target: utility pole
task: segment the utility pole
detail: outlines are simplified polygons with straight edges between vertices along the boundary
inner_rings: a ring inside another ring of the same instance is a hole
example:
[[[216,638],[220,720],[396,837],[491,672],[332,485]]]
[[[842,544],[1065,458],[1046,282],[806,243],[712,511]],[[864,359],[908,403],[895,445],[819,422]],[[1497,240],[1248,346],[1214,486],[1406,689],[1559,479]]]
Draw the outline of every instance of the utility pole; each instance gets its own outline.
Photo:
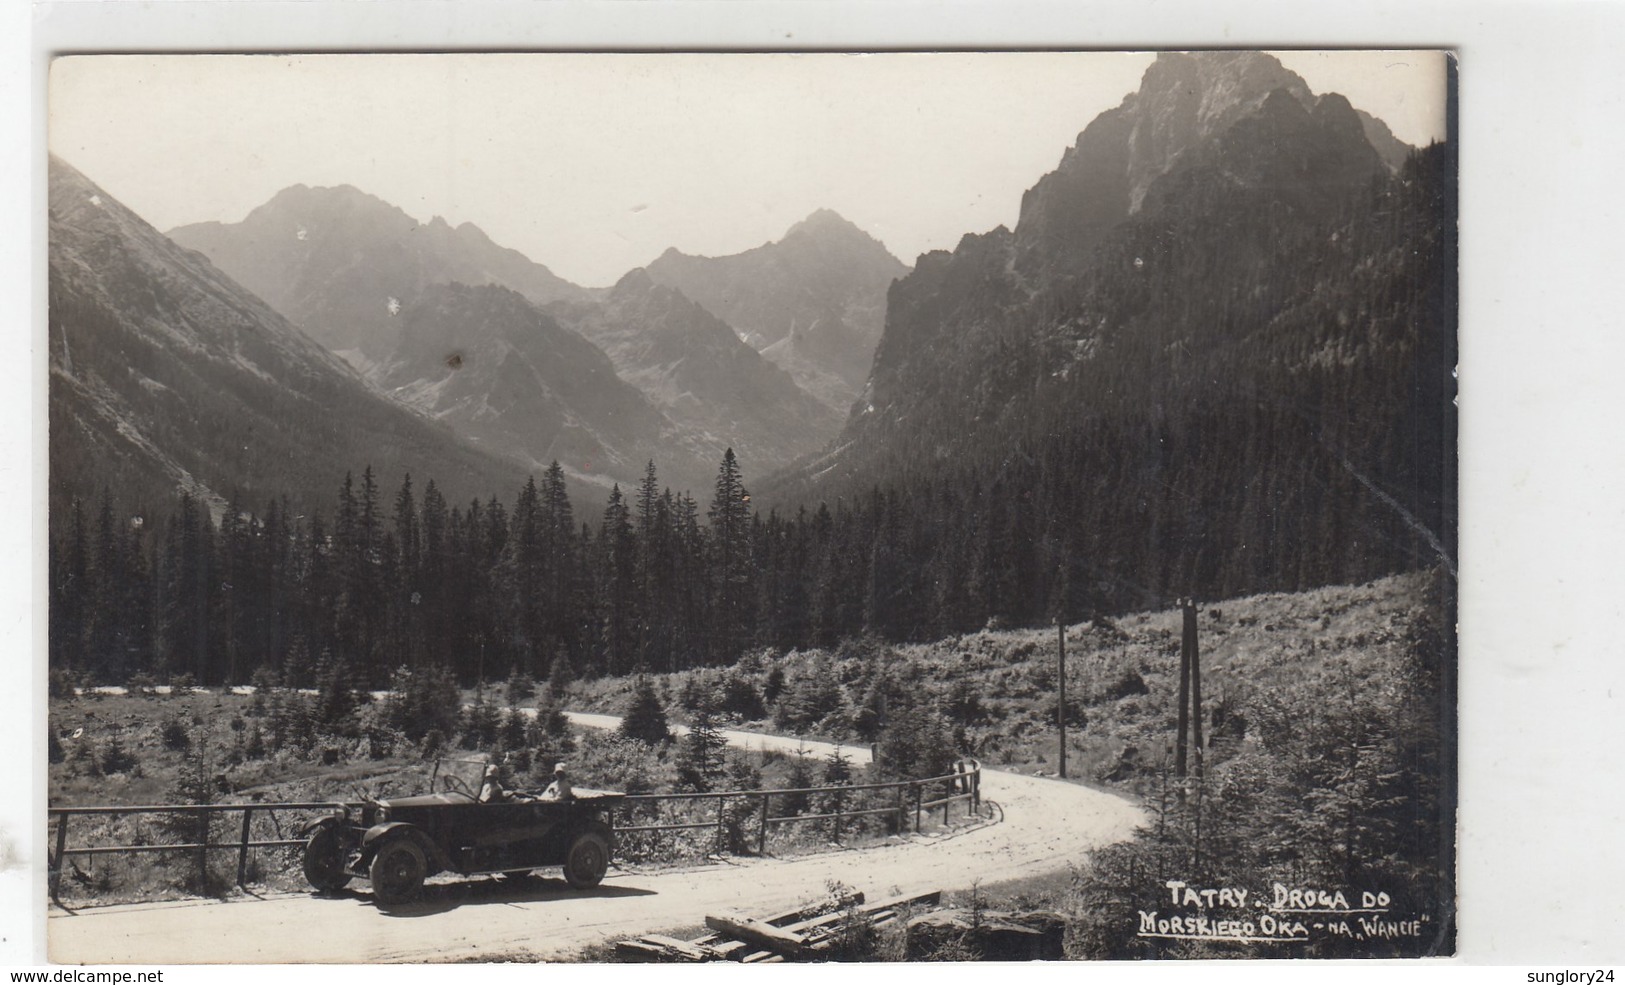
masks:
[[[1177,780],[1183,780],[1187,772],[1187,738],[1189,727],[1190,688],[1192,664],[1190,644],[1190,634],[1188,628],[1182,638],[1177,720],[1177,736],[1175,752],[1175,775]],[[1183,610],[1186,600],[1182,598],[1177,601]],[[1183,800],[1183,789],[1181,785],[1180,799]]]
[[[1067,776],[1067,709],[1066,686],[1065,624],[1058,617],[1057,621],[1058,637],[1058,663],[1059,703],[1058,712],[1060,741],[1059,764],[1059,776],[1064,780]]]
[[[1183,614],[1183,648],[1189,655],[1191,690],[1192,735],[1196,775],[1199,780],[1204,776],[1204,759],[1202,713],[1202,699],[1196,605],[1194,599],[1186,598]]]

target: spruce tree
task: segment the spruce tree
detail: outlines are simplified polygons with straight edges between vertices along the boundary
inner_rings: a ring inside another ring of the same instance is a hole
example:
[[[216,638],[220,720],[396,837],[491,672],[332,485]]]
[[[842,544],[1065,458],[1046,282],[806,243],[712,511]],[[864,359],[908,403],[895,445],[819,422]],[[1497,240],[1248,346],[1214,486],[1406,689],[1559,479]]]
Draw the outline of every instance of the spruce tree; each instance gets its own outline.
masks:
[[[698,792],[710,792],[723,773],[723,754],[726,744],[716,726],[714,716],[710,709],[701,707],[695,714],[688,732],[681,741],[676,758],[677,777],[680,785]]]
[[[719,466],[712,503],[708,512],[712,593],[708,636],[714,660],[729,661],[735,659],[749,639],[748,629],[754,623],[754,568],[751,546],[750,497],[743,484],[737,460],[729,447]]]
[[[671,737],[666,715],[651,680],[645,676],[639,676],[634,694],[620,725],[619,732],[623,737],[637,740],[651,746],[669,741]]]

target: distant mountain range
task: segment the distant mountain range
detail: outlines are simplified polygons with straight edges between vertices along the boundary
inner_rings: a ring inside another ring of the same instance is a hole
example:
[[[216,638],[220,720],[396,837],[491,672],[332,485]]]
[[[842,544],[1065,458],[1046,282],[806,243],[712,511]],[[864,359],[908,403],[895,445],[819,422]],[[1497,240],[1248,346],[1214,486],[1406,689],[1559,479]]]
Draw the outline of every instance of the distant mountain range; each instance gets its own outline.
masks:
[[[653,282],[678,289],[741,333],[749,343],[788,372],[799,385],[844,416],[866,381],[875,348],[885,323],[887,289],[909,270],[879,242],[833,211],[819,210],[791,228],[782,239],[735,255],[714,258],[686,255],[672,248],[646,267]]]
[[[676,289],[655,283],[641,268],[624,276],[600,302],[556,302],[547,310],[607,353],[621,377],[642,391],[684,432],[684,446],[712,473],[728,446],[760,476],[822,447],[839,428],[843,417],[798,387],[788,374],[746,344],[730,326]]]
[[[653,459],[665,485],[703,491],[726,447],[738,453],[759,506],[852,502],[878,488],[895,537],[890,563],[933,575],[940,590],[980,594],[975,609],[1031,622],[1050,604],[1072,611],[1191,593],[1219,596],[1355,580],[1454,556],[1454,148],[1409,148],[1338,94],[1321,94],[1263,53],[1161,54],[1132,95],[1094,120],[1022,198],[1019,220],[904,264],[834,212],[816,212],[777,241],[727,258],[668,253],[604,291],[578,288],[467,224],[423,223],[355,188],[287,188],[239,223],[183,226],[166,239],[59,160],[51,172],[51,447],[54,498],[110,485],[144,500],[187,488],[213,502],[286,493],[322,503],[344,472],[364,465],[436,479],[449,497],[504,494],[554,459],[579,480],[633,484]]]
[[[706,485],[724,450],[732,445],[754,475],[763,475],[823,446],[836,432],[867,375],[883,317],[885,289],[906,269],[871,238],[831,212],[816,213],[774,244],[716,260],[669,253],[655,267],[676,272],[711,303],[704,305],[640,269],[609,291],[578,288],[512,250],[497,246],[472,224],[420,223],[392,205],[355,189],[294,187],[279,193],[239,223],[202,223],[174,229],[172,239],[203,253],[356,368],[386,394],[530,468],[557,458],[578,478],[636,481],[649,459],[679,488]],[[592,355],[595,344],[613,357],[613,371]],[[648,398],[640,408],[617,374]],[[726,322],[717,309],[745,319],[744,327]],[[770,347],[761,356],[746,339]],[[491,290],[446,290],[452,284]]]
[[[677,430],[638,388],[622,380],[604,352],[510,289],[493,285],[474,287],[453,283],[427,286],[398,316],[394,345],[386,357],[364,367],[367,378],[395,399],[443,423],[485,448],[516,460],[527,469],[539,472],[556,460],[578,478],[616,478],[630,482],[652,458],[671,465]]]
[[[562,298],[584,298],[589,292],[560,278],[516,251],[498,246],[470,222],[453,228],[438,216],[423,224],[393,205],[349,186],[318,188],[297,185],[281,191],[238,223],[205,222],[174,228],[167,234],[180,245],[203,252],[219,267],[329,349],[356,358],[378,360],[391,354],[395,344],[395,314],[416,302],[432,286],[454,282],[475,286],[500,284],[539,304]]]
[[[107,489],[128,509],[170,507],[177,492],[188,491],[218,511],[235,496],[244,508],[263,509],[269,497],[287,495],[300,507],[332,504],[345,472],[371,465],[382,483],[398,483],[404,472],[436,480],[448,498],[512,494],[524,481],[524,472],[511,463],[468,446],[446,427],[434,424],[378,395],[346,365],[201,256],[173,243],[64,161],[51,158],[49,189],[49,384],[51,499],[57,509],[75,495],[94,499]]]

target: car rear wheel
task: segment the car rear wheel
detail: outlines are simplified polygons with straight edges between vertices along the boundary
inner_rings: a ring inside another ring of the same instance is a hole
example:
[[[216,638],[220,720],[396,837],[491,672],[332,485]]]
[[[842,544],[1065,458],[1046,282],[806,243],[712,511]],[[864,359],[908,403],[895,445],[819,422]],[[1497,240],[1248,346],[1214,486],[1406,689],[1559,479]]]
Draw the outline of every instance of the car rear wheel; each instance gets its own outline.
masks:
[[[372,861],[369,872],[375,899],[380,904],[388,905],[409,902],[418,896],[427,873],[426,857],[421,847],[411,837],[394,840],[380,849]]]
[[[600,831],[586,831],[576,836],[569,848],[563,870],[567,882],[574,889],[585,889],[598,886],[607,871],[610,854],[609,840]]]
[[[335,892],[348,884],[352,877],[344,871],[344,846],[337,831],[331,825],[324,825],[312,833],[306,844],[303,859],[303,872],[310,885],[319,892]]]

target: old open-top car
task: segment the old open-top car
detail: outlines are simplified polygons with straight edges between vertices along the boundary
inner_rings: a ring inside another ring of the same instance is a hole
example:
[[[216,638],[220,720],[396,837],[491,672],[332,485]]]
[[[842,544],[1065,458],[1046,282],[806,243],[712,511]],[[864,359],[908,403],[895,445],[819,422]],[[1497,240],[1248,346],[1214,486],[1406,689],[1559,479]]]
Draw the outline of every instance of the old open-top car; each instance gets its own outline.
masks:
[[[578,890],[596,886],[605,874],[615,845],[609,814],[623,793],[578,788],[566,799],[551,800],[526,793],[508,794],[482,802],[478,792],[483,762],[465,760],[437,764],[429,793],[417,796],[370,800],[358,808],[345,806],[305,827],[304,874],[312,886],[323,893],[338,890],[357,877],[370,879],[376,901],[387,905],[414,900],[428,876],[445,871],[466,875],[490,873],[521,874],[540,867],[562,866],[565,880]],[[457,774],[471,765],[476,769],[469,777]]]

